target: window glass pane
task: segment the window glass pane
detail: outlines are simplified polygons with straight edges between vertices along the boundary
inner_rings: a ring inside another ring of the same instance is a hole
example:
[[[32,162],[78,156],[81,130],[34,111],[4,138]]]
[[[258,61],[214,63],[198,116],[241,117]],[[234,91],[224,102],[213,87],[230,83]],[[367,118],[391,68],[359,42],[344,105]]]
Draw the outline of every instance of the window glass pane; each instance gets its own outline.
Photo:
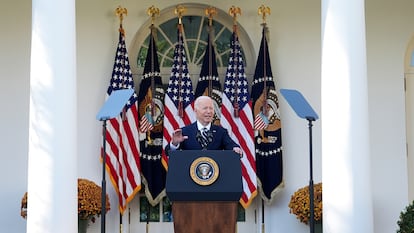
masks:
[[[213,27],[214,31],[213,31],[217,38],[218,32],[219,34],[222,30],[224,26],[218,22],[213,20]]]
[[[174,47],[171,47],[167,52],[162,58],[160,61],[160,66],[163,67],[172,67],[173,63]]]
[[[225,53],[221,56],[222,62],[223,62],[225,63],[220,66],[226,66],[226,65],[228,62],[229,57],[229,53]]]
[[[145,62],[148,49],[147,47],[141,47],[138,54],[137,61],[137,66],[139,67],[143,67],[145,66]]]
[[[414,50],[411,55],[411,59],[410,66],[414,67]]]
[[[218,52],[218,53],[222,53],[222,52],[227,50],[230,49],[230,42],[232,34],[233,33],[228,30],[226,30],[222,32],[218,38],[216,38],[215,45]]]
[[[201,26],[203,27],[201,31],[201,34],[199,39],[204,40],[202,41],[207,41],[208,35],[208,20],[207,18],[205,22],[204,20],[204,24]]]
[[[201,65],[202,61],[202,59],[198,59],[199,58],[202,58],[205,52],[207,44],[203,41],[203,42],[200,41],[198,45],[198,46],[196,54],[196,58],[198,58],[195,60],[193,61],[195,61],[197,65]],[[196,62],[197,61],[199,62]]]
[[[171,42],[175,44],[177,41],[177,28],[178,20],[177,18],[173,18],[173,19],[167,21],[161,24],[159,27],[165,34]]]
[[[172,206],[170,200],[169,201],[168,197],[164,197],[166,198],[163,198],[163,222],[173,222],[172,210]]]
[[[155,39],[157,46],[157,52],[162,54],[166,52],[171,46],[170,44],[160,32],[161,31],[157,30],[157,35]]]
[[[148,48],[149,42],[149,36],[147,36],[144,42],[144,46],[145,44]],[[148,31],[148,33],[149,33],[149,32]]]
[[[246,216],[245,209],[241,205],[239,202],[238,206],[238,210],[237,221],[240,222],[245,222],[246,220]]]
[[[184,16],[182,19],[183,24],[185,28],[184,29],[187,41],[189,39],[198,39],[198,35],[201,19],[201,17],[199,16]]]
[[[187,41],[188,51],[189,49],[189,56],[188,54],[187,59],[192,60],[194,56],[194,54],[196,47],[196,43],[198,42],[194,41]]]
[[[160,206],[158,205],[154,206],[150,205],[146,197],[144,196],[140,196],[140,222],[159,222],[160,220]]]

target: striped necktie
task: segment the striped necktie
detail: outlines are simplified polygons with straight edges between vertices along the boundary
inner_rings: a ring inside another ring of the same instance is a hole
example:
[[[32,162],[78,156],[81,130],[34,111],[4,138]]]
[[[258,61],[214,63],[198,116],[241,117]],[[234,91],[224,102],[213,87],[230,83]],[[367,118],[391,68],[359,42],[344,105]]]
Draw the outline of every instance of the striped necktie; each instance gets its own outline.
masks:
[[[207,148],[209,142],[208,135],[208,129],[204,127],[203,129],[202,127],[201,134],[202,138],[201,139],[201,143],[200,141],[201,146],[205,149]]]

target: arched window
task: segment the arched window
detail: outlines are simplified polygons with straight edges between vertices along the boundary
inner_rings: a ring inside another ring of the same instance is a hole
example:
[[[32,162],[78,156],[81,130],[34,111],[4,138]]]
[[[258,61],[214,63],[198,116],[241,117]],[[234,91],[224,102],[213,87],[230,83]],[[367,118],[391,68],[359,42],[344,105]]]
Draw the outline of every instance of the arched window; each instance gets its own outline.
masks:
[[[184,30],[184,42],[189,70],[194,86],[196,85],[199,76],[204,55],[207,43],[208,27],[208,18],[204,12],[208,5],[200,4],[185,4],[186,11],[182,19]],[[161,10],[160,16],[156,18],[154,25],[157,29],[156,38],[157,49],[163,83],[168,83],[173,59],[174,48],[177,41],[177,29],[178,19],[174,12],[175,6]],[[228,62],[228,58],[230,51],[230,40],[233,29],[233,21],[232,17],[222,10],[217,10],[218,14],[213,17],[213,26],[214,44],[216,55],[219,77],[223,82]],[[130,50],[129,51],[131,66],[134,76],[139,78],[142,74],[144,64],[148,48],[151,21],[150,17],[147,22],[137,31]],[[247,34],[241,26],[238,26],[238,33],[245,63],[245,71],[248,76],[254,72],[255,59],[255,55],[252,43]]]
[[[206,49],[208,32],[208,18],[201,16],[184,16],[182,19],[183,25],[185,25],[184,30],[185,46],[187,54],[188,62],[197,65],[201,65],[203,56]],[[161,67],[171,67],[173,62],[173,57],[174,47],[177,42],[177,19],[171,19],[158,26],[157,30],[157,38],[158,56]],[[214,41],[217,58],[217,64],[220,68],[227,65],[225,64],[228,60],[228,56],[230,48],[229,45],[229,39],[232,33],[229,29],[225,27],[219,22],[213,20]],[[140,48],[137,59],[137,67],[144,67],[149,41],[149,34]]]

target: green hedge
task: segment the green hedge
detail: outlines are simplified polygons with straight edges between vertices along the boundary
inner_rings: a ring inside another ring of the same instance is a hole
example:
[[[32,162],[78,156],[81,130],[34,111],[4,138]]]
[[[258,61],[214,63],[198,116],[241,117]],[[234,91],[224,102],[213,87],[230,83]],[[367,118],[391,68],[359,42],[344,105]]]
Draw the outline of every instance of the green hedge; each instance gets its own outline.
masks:
[[[399,228],[397,231],[397,233],[414,233],[414,201],[404,209],[400,214],[400,215],[399,219],[397,223],[399,227]]]

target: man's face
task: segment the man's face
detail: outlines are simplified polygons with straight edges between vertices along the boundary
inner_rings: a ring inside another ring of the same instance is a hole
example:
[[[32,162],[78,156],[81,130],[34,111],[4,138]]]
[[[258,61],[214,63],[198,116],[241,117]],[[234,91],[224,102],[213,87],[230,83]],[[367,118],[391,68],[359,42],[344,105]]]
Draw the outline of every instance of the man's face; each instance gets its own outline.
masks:
[[[210,99],[202,99],[204,100],[200,100],[199,105],[195,107],[195,111],[196,117],[199,122],[204,125],[206,125],[212,121],[214,116],[214,112],[213,101]]]

